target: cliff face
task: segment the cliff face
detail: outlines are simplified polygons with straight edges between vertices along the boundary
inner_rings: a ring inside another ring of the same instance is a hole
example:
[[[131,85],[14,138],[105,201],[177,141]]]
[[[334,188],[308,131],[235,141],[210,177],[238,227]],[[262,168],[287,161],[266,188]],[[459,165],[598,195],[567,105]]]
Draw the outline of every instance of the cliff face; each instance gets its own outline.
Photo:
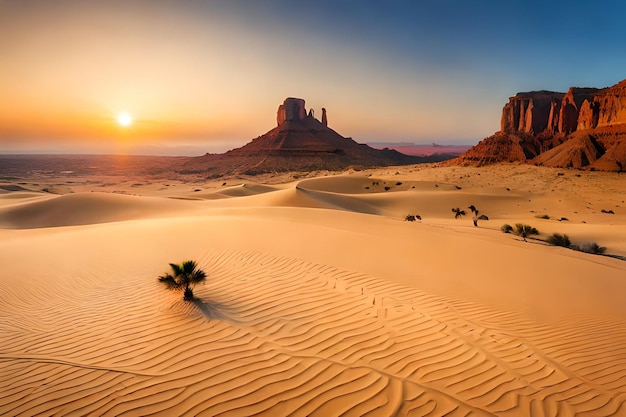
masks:
[[[562,102],[564,95],[563,93],[545,91],[519,93],[515,96],[510,98],[508,103],[503,107],[501,122],[501,131],[508,133],[517,132],[532,133],[540,133],[547,129],[552,130],[557,126],[561,100]]]
[[[618,84],[610,88],[604,90],[594,97],[594,105],[598,107],[598,119],[597,126],[600,127],[609,126],[617,124],[622,124],[626,123],[626,79]]]
[[[626,170],[626,79],[617,85],[603,89],[571,87],[566,93],[547,91],[539,91],[520,93],[510,98],[503,108],[501,120],[501,130],[492,136],[485,139],[457,159],[456,163],[467,164],[481,164],[510,161],[529,162],[551,166],[583,168],[621,171],[623,166]]]

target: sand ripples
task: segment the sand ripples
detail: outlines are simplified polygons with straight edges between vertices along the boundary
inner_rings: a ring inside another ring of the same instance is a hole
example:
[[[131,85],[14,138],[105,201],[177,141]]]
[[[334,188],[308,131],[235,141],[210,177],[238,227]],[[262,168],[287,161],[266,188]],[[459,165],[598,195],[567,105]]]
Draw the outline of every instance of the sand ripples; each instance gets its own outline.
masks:
[[[556,323],[540,324],[465,301],[435,296],[365,275],[322,265],[254,252],[206,253],[199,263],[209,274],[208,282],[194,291],[200,300],[195,304],[181,302],[179,294],[165,292],[152,276],[90,272],[48,279],[18,276],[0,283],[0,415],[72,414],[125,415],[382,415],[459,415],[608,416],[626,412],[626,323],[576,317]]]

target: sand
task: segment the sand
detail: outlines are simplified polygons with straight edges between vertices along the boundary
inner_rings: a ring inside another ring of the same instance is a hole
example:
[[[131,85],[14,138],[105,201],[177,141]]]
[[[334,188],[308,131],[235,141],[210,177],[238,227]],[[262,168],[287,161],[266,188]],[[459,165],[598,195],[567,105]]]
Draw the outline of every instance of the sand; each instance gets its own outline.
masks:
[[[503,165],[485,168],[415,166],[320,174],[314,178],[295,179],[292,174],[208,181],[76,178],[60,181],[1,180],[0,202],[0,415],[217,415],[380,416],[403,415],[595,416],[626,415],[626,175],[549,169],[521,165]],[[208,275],[206,282],[195,287],[196,302],[183,302],[181,293],[168,291],[156,279],[173,262],[194,259]],[[598,242],[610,257],[546,245],[543,239],[555,232],[568,234],[573,243]],[[535,226],[542,234],[528,242],[499,230],[502,225],[521,222]],[[467,207],[472,204],[490,218],[474,227]],[[465,208],[469,215],[455,220],[451,207]],[[406,214],[421,214],[422,222],[405,222]]]

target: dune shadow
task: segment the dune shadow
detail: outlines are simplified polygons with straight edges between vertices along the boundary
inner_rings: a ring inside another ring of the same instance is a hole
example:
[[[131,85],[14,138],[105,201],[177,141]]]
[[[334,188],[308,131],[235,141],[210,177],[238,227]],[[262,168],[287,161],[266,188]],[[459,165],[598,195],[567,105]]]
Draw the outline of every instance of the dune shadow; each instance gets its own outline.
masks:
[[[224,314],[224,310],[229,309],[225,305],[215,302],[206,302],[201,299],[196,297],[192,302],[205,317],[210,320],[216,319],[219,320],[223,320],[234,321],[228,315]]]

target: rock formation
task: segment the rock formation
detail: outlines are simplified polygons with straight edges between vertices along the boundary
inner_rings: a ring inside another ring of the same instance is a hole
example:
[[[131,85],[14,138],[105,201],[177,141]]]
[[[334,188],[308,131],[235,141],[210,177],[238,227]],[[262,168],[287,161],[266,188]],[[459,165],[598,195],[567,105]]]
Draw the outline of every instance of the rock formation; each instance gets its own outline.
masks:
[[[242,147],[228,151],[224,154],[208,154],[201,157],[191,158],[181,164],[180,173],[201,173],[211,177],[226,175],[245,174],[252,175],[270,172],[325,170],[341,170],[351,167],[366,167],[410,164],[430,162],[426,157],[409,156],[390,149],[375,149],[342,136],[327,126],[327,118],[326,109],[322,109],[322,122],[316,119],[312,110],[307,113],[304,99],[289,97],[277,109],[277,127],[258,137]]]
[[[459,157],[455,162],[463,164],[484,164],[496,162],[512,161],[529,162],[551,166],[612,170],[619,171],[626,167],[626,79],[615,86],[602,89],[571,87],[566,94],[546,90],[521,93],[509,98],[509,102],[503,108],[501,120],[501,130],[492,136],[488,137]]]
[[[610,88],[605,89],[594,97],[594,104],[597,103],[598,109],[598,119],[597,126],[600,127],[626,123],[626,79],[618,84]]]
[[[302,120],[306,118],[305,102],[303,99],[293,98],[288,98],[284,100],[283,104],[279,106],[277,113],[277,122],[279,126],[285,121],[298,120]]]
[[[510,98],[508,103],[503,107],[501,122],[501,131],[509,133],[513,132],[540,133],[547,129],[551,129],[556,125],[555,117],[558,117],[558,109],[565,94],[547,91],[539,91],[535,92],[519,93],[515,96]]]

